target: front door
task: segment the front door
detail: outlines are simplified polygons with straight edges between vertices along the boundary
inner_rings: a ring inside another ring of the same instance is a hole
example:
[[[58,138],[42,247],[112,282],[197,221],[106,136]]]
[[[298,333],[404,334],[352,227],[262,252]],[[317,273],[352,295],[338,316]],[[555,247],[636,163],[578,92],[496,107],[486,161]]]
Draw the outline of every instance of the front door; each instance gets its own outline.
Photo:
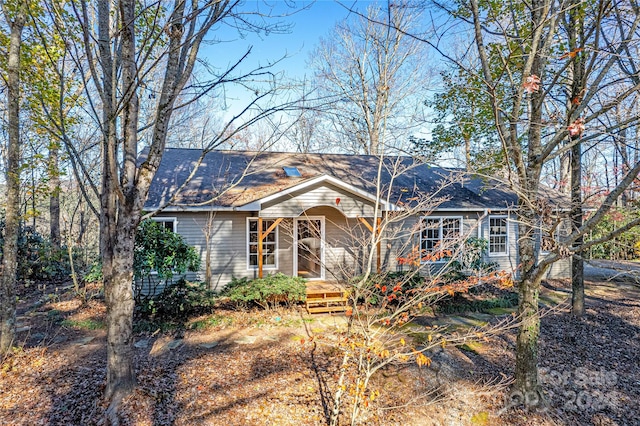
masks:
[[[312,280],[314,279],[319,280],[324,279],[324,217],[306,217],[296,219],[295,233],[296,249],[295,257],[296,261],[295,267],[297,276]]]

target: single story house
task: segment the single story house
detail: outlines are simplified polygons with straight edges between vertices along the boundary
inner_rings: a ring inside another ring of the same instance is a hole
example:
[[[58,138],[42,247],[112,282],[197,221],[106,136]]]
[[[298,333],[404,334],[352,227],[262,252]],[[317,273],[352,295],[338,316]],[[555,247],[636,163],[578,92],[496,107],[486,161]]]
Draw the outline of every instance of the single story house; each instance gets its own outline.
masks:
[[[385,271],[404,268],[400,259],[417,250],[423,265],[436,266],[443,259],[430,259],[427,254],[456,236],[473,236],[489,241],[485,260],[496,263],[503,270],[517,273],[518,257],[516,243],[518,226],[514,213],[518,199],[507,187],[465,174],[462,170],[433,167],[410,157],[380,157],[360,155],[225,151],[211,151],[202,158],[200,149],[167,148],[151,187],[146,207],[147,212],[162,209],[153,218],[181,235],[202,254],[202,270],[193,278],[203,280],[208,257],[213,280],[212,287],[220,289],[234,277],[257,277],[263,274],[279,272],[312,280],[341,280],[367,269]],[[549,270],[550,276],[569,276],[570,262],[562,259]],[[380,232],[380,241],[371,248],[371,232]]]

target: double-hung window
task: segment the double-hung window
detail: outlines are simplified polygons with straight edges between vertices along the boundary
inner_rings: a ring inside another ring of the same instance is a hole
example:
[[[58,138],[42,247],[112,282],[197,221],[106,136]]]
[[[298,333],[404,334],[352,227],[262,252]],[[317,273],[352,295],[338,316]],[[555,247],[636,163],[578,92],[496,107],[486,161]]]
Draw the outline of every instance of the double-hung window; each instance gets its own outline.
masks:
[[[278,225],[272,231],[264,235],[262,243],[262,247],[263,269],[277,269],[277,251],[278,241],[277,237]],[[258,231],[258,218],[248,218],[247,230],[248,252],[248,269],[258,269],[258,242],[259,238]],[[262,219],[262,233],[266,231],[274,224],[275,220],[271,219]]]
[[[169,230],[173,232],[177,232],[177,226],[176,228],[177,220],[175,217],[160,217],[156,216],[151,218],[152,220],[161,224],[164,228]]]
[[[508,222],[506,216],[489,216],[489,255],[504,255],[508,254]]]
[[[423,261],[440,260],[446,260],[447,257],[442,255],[442,250],[455,250],[456,241],[460,236],[462,232],[462,219],[451,217],[423,217],[422,221],[420,246],[421,250],[421,257]]]

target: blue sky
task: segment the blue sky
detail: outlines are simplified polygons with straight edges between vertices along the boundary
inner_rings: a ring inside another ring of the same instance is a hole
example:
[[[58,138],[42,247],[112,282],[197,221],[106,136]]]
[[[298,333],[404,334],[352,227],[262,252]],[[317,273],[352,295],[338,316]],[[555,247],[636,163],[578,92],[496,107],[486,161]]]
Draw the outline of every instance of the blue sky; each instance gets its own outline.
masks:
[[[286,2],[282,0],[249,0],[243,6],[241,13],[248,13],[248,18],[260,19],[253,15],[255,11],[277,17],[266,21],[271,24],[280,22],[290,27],[285,33],[272,32],[268,34],[251,32],[240,34],[232,21],[217,27],[206,37],[214,43],[203,44],[199,56],[217,73],[225,72],[231,65],[236,63],[251,46],[252,52],[242,63],[234,74],[250,72],[260,66],[265,66],[278,60],[282,59],[269,70],[282,78],[285,83],[289,78],[301,81],[304,77],[311,78],[314,72],[306,68],[310,53],[317,45],[321,37],[327,36],[336,23],[346,18],[350,13],[348,7],[362,9],[373,2],[346,0],[340,3],[332,0],[290,0]],[[218,112],[227,119],[238,113],[255,98],[254,92],[241,85],[230,84],[224,86],[225,105],[216,104],[223,109]]]
[[[307,82],[313,81],[313,70],[307,68],[310,54],[318,45],[321,38],[330,38],[335,24],[349,17],[350,9],[363,11],[375,1],[363,0],[315,0],[290,0],[286,3],[282,0],[250,0],[245,3],[243,11],[250,13],[258,9],[263,13],[271,6],[271,15],[286,14],[278,20],[291,26],[287,32],[269,34],[249,32],[239,35],[237,29],[230,25],[217,28],[209,37],[219,41],[209,46],[202,46],[201,55],[218,72],[226,71],[230,65],[236,63],[251,45],[252,49],[250,56],[244,60],[238,69],[245,73],[286,57],[272,67],[270,71],[282,78],[281,83],[286,84],[292,80],[301,81],[306,77]],[[210,112],[225,121],[238,114],[256,98],[256,93],[265,93],[259,83],[255,83],[249,88],[241,84],[229,84],[215,94],[214,110]],[[280,92],[277,98],[262,99],[262,107],[273,107],[278,104],[293,101],[302,93],[296,90],[287,92]],[[283,114],[276,114],[273,121],[288,120]],[[304,86],[307,90],[313,89],[312,84]],[[295,3],[296,10],[287,6]],[[224,98],[224,103],[218,102]],[[244,121],[246,117],[239,120]]]
[[[291,25],[290,31],[284,34],[272,33],[267,35],[251,33],[240,36],[236,29],[228,26],[217,30],[213,36],[223,42],[209,47],[204,46],[201,52],[203,57],[216,66],[222,68],[238,59],[246,50],[249,46],[253,46],[251,54],[246,60],[243,70],[248,70],[259,64],[263,65],[286,56],[284,60],[275,66],[275,71],[285,71],[288,77],[301,78],[311,74],[305,67],[310,53],[316,46],[320,38],[326,36],[337,22],[347,17],[349,12],[342,4],[361,8],[372,2],[368,1],[357,1],[347,0],[341,4],[332,0],[303,1],[287,2],[291,4],[295,4],[295,8],[288,8],[283,0],[254,0],[246,3],[245,9],[252,10],[257,6],[262,10],[267,10],[270,5],[274,14],[291,14],[280,18],[281,22]],[[291,13],[295,10],[299,12]]]

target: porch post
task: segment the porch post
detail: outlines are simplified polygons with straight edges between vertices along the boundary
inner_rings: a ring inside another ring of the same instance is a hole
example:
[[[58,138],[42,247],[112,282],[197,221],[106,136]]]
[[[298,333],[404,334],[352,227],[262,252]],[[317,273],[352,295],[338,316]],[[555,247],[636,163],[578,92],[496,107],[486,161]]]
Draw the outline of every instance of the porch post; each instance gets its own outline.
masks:
[[[358,216],[358,220],[371,232],[375,235],[378,239],[376,246],[377,259],[376,260],[376,268],[378,275],[381,271],[381,242],[379,238],[380,232],[381,218],[376,218],[376,228],[369,224],[369,222],[364,218]]]
[[[258,219],[258,278],[263,278],[263,243],[264,235],[262,230],[263,226],[263,220],[261,216]]]
[[[381,241],[380,237],[381,229],[381,219],[379,216],[376,221],[376,236],[378,240],[376,250],[377,248],[377,273],[380,274],[381,272]]]

